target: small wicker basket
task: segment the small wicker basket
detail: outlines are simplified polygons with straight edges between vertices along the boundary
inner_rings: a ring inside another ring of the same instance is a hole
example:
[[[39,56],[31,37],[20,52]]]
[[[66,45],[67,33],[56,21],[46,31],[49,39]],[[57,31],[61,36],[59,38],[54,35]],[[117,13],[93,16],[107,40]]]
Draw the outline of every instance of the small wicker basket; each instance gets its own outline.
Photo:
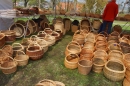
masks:
[[[7,55],[12,56],[13,54],[13,49],[11,45],[5,45],[2,49]]]

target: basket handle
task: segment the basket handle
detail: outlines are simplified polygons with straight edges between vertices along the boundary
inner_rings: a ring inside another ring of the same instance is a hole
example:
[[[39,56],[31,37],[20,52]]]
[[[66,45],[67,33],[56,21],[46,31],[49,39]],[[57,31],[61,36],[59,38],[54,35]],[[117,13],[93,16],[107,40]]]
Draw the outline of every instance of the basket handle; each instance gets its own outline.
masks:
[[[13,49],[16,45],[18,47],[19,46],[23,48],[23,46],[19,43],[13,43],[12,45]]]
[[[30,40],[35,41],[37,41],[38,38],[37,35],[32,35],[30,38]]]
[[[44,31],[40,31],[39,30],[38,35],[42,34],[46,34],[46,32]]]
[[[45,28],[44,31],[47,30],[48,30],[52,31],[53,30],[49,28]]]
[[[55,31],[61,31],[62,34],[64,32],[60,29],[55,29]]]
[[[26,54],[22,51],[17,51],[16,56],[20,55],[24,55]]]
[[[37,46],[41,49],[39,50],[42,50],[41,46],[36,42],[32,42],[34,43],[30,43],[28,46],[28,48],[32,46]]]

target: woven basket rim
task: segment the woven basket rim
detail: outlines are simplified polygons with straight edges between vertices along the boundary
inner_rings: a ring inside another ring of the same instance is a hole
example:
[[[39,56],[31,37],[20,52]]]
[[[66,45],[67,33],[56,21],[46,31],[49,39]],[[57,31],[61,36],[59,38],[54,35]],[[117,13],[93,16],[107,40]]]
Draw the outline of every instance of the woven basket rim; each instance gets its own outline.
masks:
[[[93,62],[89,60],[81,59],[83,60],[79,60],[78,62],[78,66],[79,65],[83,67],[91,67],[93,64]],[[79,63],[81,61],[85,61],[90,62],[91,65],[90,66],[86,66],[82,65]]]
[[[121,73],[125,73],[126,69],[123,63],[124,62],[122,62],[119,60],[108,60],[105,64],[105,66],[103,67],[105,67],[110,71]],[[113,70],[108,67],[107,68],[107,64],[111,61],[116,62],[122,65],[123,67],[123,71],[121,71]]]
[[[69,53],[65,58],[65,61],[69,63],[78,63],[78,61],[76,62],[71,62],[67,60],[67,57],[73,53]],[[76,54],[75,54],[77,57],[79,60],[79,56]]]

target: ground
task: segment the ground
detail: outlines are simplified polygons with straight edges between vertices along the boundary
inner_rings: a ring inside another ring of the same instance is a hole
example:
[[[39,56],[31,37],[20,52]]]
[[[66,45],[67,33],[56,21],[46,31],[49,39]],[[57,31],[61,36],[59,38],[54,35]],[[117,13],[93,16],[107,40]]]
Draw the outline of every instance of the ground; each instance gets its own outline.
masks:
[[[72,39],[72,34],[68,33],[59,41],[57,42],[53,46],[49,47],[49,49],[44,55],[42,59],[35,61],[29,60],[28,64],[26,66],[22,67],[18,67],[16,72],[12,74],[7,75],[3,74],[1,70],[0,71],[0,86],[33,86],[41,80],[46,79],[50,79],[55,81],[59,81],[63,82],[66,86],[122,86],[122,81],[118,82],[115,82],[111,81],[105,77],[104,78],[103,72],[99,73],[96,73],[92,71],[87,75],[83,75],[78,72],[78,69],[70,70],[72,69],[67,69],[64,65],[64,59],[65,57],[64,52],[67,45]],[[19,42],[18,40],[17,42]]]

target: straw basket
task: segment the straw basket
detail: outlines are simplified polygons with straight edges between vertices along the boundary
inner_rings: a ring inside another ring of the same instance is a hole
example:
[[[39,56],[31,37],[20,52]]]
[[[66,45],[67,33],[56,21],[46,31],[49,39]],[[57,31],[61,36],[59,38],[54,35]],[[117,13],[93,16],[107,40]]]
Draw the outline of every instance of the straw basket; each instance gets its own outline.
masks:
[[[130,53],[128,53],[124,55],[123,60],[124,63],[127,69],[130,70]]]
[[[73,53],[71,54],[75,54],[79,55],[81,51],[81,45],[80,47],[79,43],[73,41],[71,42],[67,45],[65,52],[66,57],[67,55]]]
[[[107,40],[109,41],[112,40],[116,40],[114,41],[119,42],[119,38],[120,37],[116,36],[109,35]]]
[[[13,49],[11,45],[6,45],[2,48],[2,52],[3,50],[7,55],[12,56],[13,54]]]
[[[46,35],[45,31],[39,31],[37,35],[38,38],[43,39],[44,39]]]
[[[84,29],[88,29],[86,30],[90,31],[90,23],[88,19],[82,19],[80,23],[80,30]]]
[[[49,28],[45,28],[44,31],[45,33],[51,35],[53,31],[51,31],[53,30]]]
[[[65,84],[59,81],[55,81],[56,85],[57,86],[65,86]]]
[[[10,57],[12,60],[9,61],[5,61],[4,63],[0,64],[0,68],[4,74],[9,74],[14,73],[17,69],[17,62],[14,60],[13,60],[14,59]]]
[[[45,79],[40,81],[34,86],[57,86],[55,82],[56,81],[48,80],[50,79]]]
[[[121,51],[115,50],[111,50],[113,51],[110,51],[108,58],[108,59],[112,60],[116,60],[123,61],[123,57],[124,55]]]
[[[87,41],[95,43],[96,40],[95,37],[94,33],[89,32],[86,37],[85,40],[85,41],[89,42]]]
[[[20,38],[23,37],[25,31],[25,27],[21,24],[19,23],[16,23],[12,24],[9,28],[9,30],[14,30],[16,33],[16,38]]]
[[[54,30],[60,29],[62,32],[64,36],[66,32],[66,30],[64,29],[64,25],[62,21],[57,21],[54,26]]]
[[[76,54],[68,54],[65,58],[64,63],[65,67],[70,69],[74,69],[78,67],[78,62],[79,56]]]
[[[43,49],[44,53],[48,50],[48,45],[47,41],[46,41],[43,39],[38,39],[37,42],[41,47]]]
[[[44,52],[39,44],[35,43],[31,43],[30,45],[29,43],[27,50],[26,48],[26,53],[29,57],[30,59],[35,60],[41,59],[44,53]]]
[[[36,42],[39,38],[38,39],[37,35],[33,35],[28,39],[32,41],[32,42]]]
[[[130,45],[127,43],[125,43],[121,42],[120,45],[121,49],[123,53],[130,53]]]
[[[106,51],[104,50],[97,50],[94,52],[94,56],[97,57],[97,56],[100,57],[106,57],[106,59],[108,55]]]
[[[0,48],[4,46],[5,44],[5,34],[1,33],[0,34]]]
[[[2,31],[0,32],[5,34],[5,39],[6,43],[11,43],[15,41],[16,37],[15,31],[13,30],[4,30],[6,31]]]
[[[92,61],[86,60],[82,60],[78,61],[78,70],[80,74],[87,75],[91,70],[93,63],[92,65]]]
[[[78,30],[74,33],[73,40],[74,41],[75,41],[79,43],[80,45],[84,44],[85,40],[84,34],[83,34]]]
[[[91,42],[87,41],[89,42],[85,42],[83,46],[83,48],[86,48],[93,51],[95,50],[94,44],[95,43]]]
[[[13,56],[15,56],[18,50],[19,51],[24,51],[24,47],[19,43],[14,43],[12,44],[13,52]]]
[[[1,50],[0,51],[0,64],[1,64],[6,61],[8,60],[8,55],[5,51]]]
[[[67,31],[69,31],[71,28],[71,20],[69,18],[65,18],[63,19],[64,27],[66,30]]]
[[[80,55],[82,55],[86,54],[87,56],[92,58],[93,56],[93,51],[90,49],[86,48],[82,48],[81,53],[80,51]]]
[[[32,42],[29,38],[23,38],[21,42],[21,44],[24,48],[25,50],[28,46],[31,42]]]
[[[101,22],[99,19],[95,19],[92,21],[92,25],[93,31],[99,32],[97,31],[99,30],[102,23]]]
[[[124,65],[121,61],[112,60],[108,60],[108,63],[107,61],[103,69],[103,70],[105,77],[113,81],[119,81],[124,79],[126,69]]]
[[[119,36],[120,35],[119,32],[115,31],[113,31],[113,33],[112,31],[110,35],[113,36]]]
[[[57,42],[60,38],[60,33],[59,33],[55,31],[53,31],[51,35],[52,36],[54,36]]]
[[[96,37],[96,41],[106,41],[106,38],[104,34],[98,34]]]
[[[101,49],[99,50],[103,50],[107,51],[108,50],[108,46],[106,41],[97,41],[95,45],[95,49],[97,50]]]
[[[111,43],[108,47],[109,51],[114,50],[122,51],[121,50],[121,48],[119,44],[117,43]]]
[[[18,66],[24,66],[28,64],[29,56],[27,55],[22,51],[18,51],[15,57],[14,56],[14,60],[16,60],[18,64]]]
[[[128,43],[129,45],[129,39],[123,36],[124,37],[122,37],[118,40],[121,42]]]
[[[26,21],[27,26],[28,24],[28,28],[31,32],[31,34],[38,32],[37,31],[37,27],[36,23],[32,20],[27,20],[29,21]]]
[[[125,78],[123,82],[123,86],[130,86],[130,82]]]
[[[95,57],[92,59],[93,63],[92,70],[97,73],[103,72],[102,71],[102,70],[106,62],[106,60],[104,60],[104,57]]]
[[[63,35],[63,34],[62,30],[58,29],[54,30],[60,34],[59,39],[61,39]]]
[[[47,41],[48,45],[49,46],[50,46],[54,45],[56,41],[55,37],[50,35],[46,35],[44,39]]]

